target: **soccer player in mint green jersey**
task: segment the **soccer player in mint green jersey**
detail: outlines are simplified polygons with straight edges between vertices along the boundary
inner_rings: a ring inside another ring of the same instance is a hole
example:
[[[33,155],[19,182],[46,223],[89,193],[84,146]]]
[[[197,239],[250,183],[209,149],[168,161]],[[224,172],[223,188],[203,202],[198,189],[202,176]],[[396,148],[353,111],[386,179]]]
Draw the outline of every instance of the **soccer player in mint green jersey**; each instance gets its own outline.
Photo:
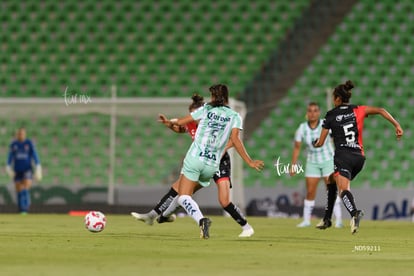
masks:
[[[217,186],[218,196],[218,200],[223,209],[241,226],[242,230],[238,237],[245,238],[251,237],[254,233],[254,230],[242,213],[240,209],[230,200],[230,189],[232,188],[231,173],[231,162],[229,154],[227,152],[222,155],[219,169],[213,177],[213,179]],[[131,212],[131,215],[138,220],[144,222],[149,225],[152,225],[155,219],[159,223],[171,222],[175,221],[176,216],[174,213],[179,206],[177,202],[178,196],[179,179],[177,179],[171,187],[169,191],[165,194],[151,211],[144,213]],[[165,126],[175,132],[180,133],[188,132],[194,141],[198,122],[192,121],[184,127],[171,124],[169,119],[160,113],[160,122],[165,122]],[[198,108],[204,105],[204,98],[197,94],[192,95],[192,102],[189,107],[190,114]],[[232,147],[231,142],[229,142],[226,147],[228,148]],[[199,184],[197,188],[203,188]]]
[[[199,184],[204,187],[209,186],[210,180],[219,168],[220,161],[229,139],[238,153],[247,164],[258,171],[263,170],[264,162],[260,160],[252,160],[246,150],[243,143],[239,137],[239,133],[242,128],[242,121],[239,114],[225,105],[228,101],[228,91],[227,86],[220,84],[210,86],[211,98],[211,102],[198,109],[190,114],[171,123],[183,126],[193,121],[199,121],[195,138],[187,153],[183,163],[178,190],[179,196],[177,201],[195,221],[199,224],[201,231],[201,237],[205,239],[209,239],[209,227],[211,223],[210,219],[204,217],[198,205],[192,198],[193,191]]]
[[[323,146],[319,148],[315,148],[312,143],[316,139],[319,137],[322,129],[322,121],[320,118],[320,108],[318,104],[314,102],[308,104],[306,116],[307,117],[307,121],[300,124],[296,132],[292,157],[292,168],[296,168],[294,166],[297,162],[302,143],[306,145],[307,153],[307,157],[305,171],[306,188],[307,192],[304,200],[303,215],[303,221],[296,227],[307,227],[311,226],[311,215],[314,207],[317,188],[317,186],[321,178],[322,178],[327,186],[329,183],[329,176],[334,170],[333,156],[334,150],[331,141],[327,140]],[[334,212],[336,219],[336,227],[338,228],[342,227],[342,219],[340,203],[340,199],[337,198],[335,203]],[[293,176],[296,172],[292,169],[289,175]]]

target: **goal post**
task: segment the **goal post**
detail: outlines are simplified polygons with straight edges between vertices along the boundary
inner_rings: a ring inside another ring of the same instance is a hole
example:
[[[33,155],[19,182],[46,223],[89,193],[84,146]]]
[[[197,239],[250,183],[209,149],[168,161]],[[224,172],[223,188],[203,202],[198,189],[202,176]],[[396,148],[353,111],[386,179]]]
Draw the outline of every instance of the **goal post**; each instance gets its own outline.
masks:
[[[325,90],[326,92],[326,103],[327,111],[331,110],[333,106],[332,99],[332,88],[327,87]]]
[[[243,161],[234,148],[229,149],[229,153],[231,160],[231,173],[232,185],[233,187],[230,192],[231,201],[237,206],[245,213],[246,204],[245,200],[244,187],[244,182]],[[229,102],[231,108],[238,112],[244,121],[247,113],[247,109],[245,103],[234,99],[230,99]],[[240,137],[243,141],[243,130],[240,133]]]
[[[6,159],[9,144],[17,128],[21,126],[26,127],[28,137],[34,140],[41,159],[44,175],[42,182],[33,185],[68,187],[108,187],[106,203],[111,204],[136,204],[144,201],[139,199],[140,193],[130,193],[130,198],[118,195],[119,188],[125,188],[132,191],[142,189],[146,191],[156,187],[171,185],[178,177],[182,159],[192,141],[187,135],[177,135],[157,122],[158,114],[162,113],[172,118],[186,115],[192,98],[131,98],[117,97],[116,87],[112,87],[112,97],[100,98],[73,92],[69,98],[62,97],[52,98],[0,98],[0,136],[1,142],[0,155]],[[232,176],[235,187],[232,191],[232,199],[239,207],[244,208],[243,171],[243,162],[234,150],[230,150],[232,162]],[[236,110],[244,118],[246,111],[244,103],[230,98],[230,107]],[[11,182],[5,174],[0,174],[0,181],[5,184]],[[217,198],[211,198],[212,206],[217,205]]]

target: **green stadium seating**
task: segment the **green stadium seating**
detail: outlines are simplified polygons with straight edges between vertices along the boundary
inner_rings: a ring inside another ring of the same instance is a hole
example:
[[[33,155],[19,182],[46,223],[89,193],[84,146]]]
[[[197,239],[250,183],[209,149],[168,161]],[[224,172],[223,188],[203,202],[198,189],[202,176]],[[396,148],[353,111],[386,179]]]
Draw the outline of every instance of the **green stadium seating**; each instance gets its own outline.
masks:
[[[293,3],[252,2],[245,0],[232,3],[227,1],[198,3],[190,1],[162,1],[155,3],[149,0],[137,1],[130,0],[117,3],[112,1],[63,2],[49,1],[26,3],[24,10],[18,2],[5,2],[0,13],[0,22],[3,26],[1,39],[4,46],[0,62],[3,69],[0,79],[1,96],[28,97],[57,97],[63,92],[60,87],[68,85],[85,87],[86,91],[95,97],[101,97],[112,83],[118,86],[119,96],[133,97],[152,96],[156,97],[175,96],[187,97],[191,90],[204,90],[216,80],[228,83],[234,96],[241,92],[250,79],[258,70],[284,34],[305,7],[309,4],[309,0],[300,0]]]
[[[117,85],[119,97],[187,97],[195,91],[203,93],[214,82],[227,82],[233,96],[241,92],[266,61],[286,32],[311,1],[247,1],[227,2],[161,1],[155,5],[153,1],[112,1],[60,2],[49,0],[40,2],[5,1],[0,12],[0,23],[2,27],[0,65],[0,97],[62,97],[65,87],[69,86],[95,97],[107,96],[113,81]],[[414,85],[412,75],[414,61],[411,46],[414,42],[412,22],[414,5],[411,1],[376,1],[370,0],[357,3],[327,43],[273,112],[246,143],[247,148],[266,161],[267,167],[260,179],[254,171],[246,170],[245,186],[303,185],[302,177],[278,176],[273,165],[279,156],[284,163],[290,162],[293,136],[297,126],[304,120],[306,104],[310,101],[318,101],[322,106],[322,115],[326,112],[326,89],[351,78],[356,84],[353,102],[384,106],[399,119],[406,130],[406,137],[398,143],[394,141],[392,127],[379,118],[369,118],[366,123],[365,145],[368,159],[364,170],[353,183],[356,187],[397,188],[413,185],[413,173],[409,165],[414,156],[411,133],[408,128],[414,115],[414,97],[410,91]],[[109,165],[108,142],[109,123],[108,116],[93,114],[41,119],[33,123],[30,119],[0,118],[0,128],[10,131],[20,124],[41,126],[27,129],[42,154],[50,157],[42,159],[45,170],[45,179],[53,184],[67,184],[106,185]],[[177,169],[190,141],[188,135],[177,135],[156,125],[150,119],[139,122],[120,117],[117,132],[115,178],[119,184],[134,185],[141,183],[156,185],[165,181]],[[5,157],[9,135],[4,141],[0,153]],[[3,175],[0,180],[6,184],[9,180]],[[148,150],[154,143],[161,146]]]
[[[365,122],[364,144],[367,155],[367,159],[364,170],[352,183],[352,187],[395,188],[405,188],[413,185],[414,172],[409,165],[414,155],[411,132],[409,127],[414,116],[413,106],[414,102],[414,95],[411,91],[414,84],[414,80],[409,77],[413,71],[414,57],[412,53],[413,30],[412,23],[414,2],[407,0],[397,2],[390,1],[363,1],[356,4],[297,82],[255,133],[247,145],[261,157],[261,151],[271,153],[264,156],[267,167],[264,172],[274,176],[262,179],[259,184],[254,173],[247,171],[245,182],[248,186],[260,185],[264,186],[281,185],[291,186],[302,185],[303,179],[299,177],[278,176],[272,166],[277,155],[286,162],[291,162],[293,136],[297,126],[303,121],[307,103],[314,100],[321,104],[323,117],[326,111],[326,88],[331,88],[349,79],[353,80],[357,87],[353,91],[352,103],[386,107],[399,121],[405,129],[405,136],[399,143],[394,139],[394,127],[380,117],[369,117]],[[268,137],[273,137],[275,144],[270,145]],[[302,151],[302,164],[305,156]]]
[[[94,115],[76,115],[56,117],[51,120],[47,118],[32,120],[9,120],[5,118],[0,118],[0,129],[7,129],[10,136],[16,127],[16,123],[27,125],[27,133],[36,143],[44,169],[44,183],[59,185],[71,185],[75,184],[92,185],[107,185],[108,181],[109,155],[108,151],[109,143],[108,137],[109,119],[107,115],[92,114]],[[157,185],[164,183],[165,173],[180,166],[180,161],[190,142],[188,135],[176,135],[156,124],[152,118],[140,121],[124,117],[118,117],[119,127],[117,133],[115,177],[119,182],[116,184],[136,185],[145,183],[149,185]],[[6,158],[9,144],[11,138],[3,139],[3,143],[0,154]],[[7,175],[2,174],[0,180],[4,183],[8,183]],[[160,145],[154,148],[154,143]],[[173,139],[167,139],[175,135]]]

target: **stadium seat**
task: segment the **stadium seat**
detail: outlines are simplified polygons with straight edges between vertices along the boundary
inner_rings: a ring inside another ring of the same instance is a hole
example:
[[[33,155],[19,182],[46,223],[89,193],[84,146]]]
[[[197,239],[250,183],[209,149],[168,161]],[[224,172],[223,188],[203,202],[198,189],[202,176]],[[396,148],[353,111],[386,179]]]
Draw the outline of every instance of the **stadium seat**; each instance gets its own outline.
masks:
[[[57,96],[60,86],[77,79],[91,91],[97,92],[96,83],[114,79],[122,92],[119,96],[166,96],[187,96],[188,91],[175,89],[161,93],[157,77],[166,82],[164,86],[169,87],[171,83],[168,78],[157,70],[151,70],[142,76],[130,67],[145,65],[159,67],[166,64],[168,68],[180,67],[173,63],[168,63],[168,56],[184,55],[183,64],[188,64],[188,54],[195,54],[198,46],[202,45],[207,51],[199,54],[213,54],[228,67],[226,80],[239,79],[236,83],[230,83],[234,91],[241,91],[246,82],[260,67],[275,44],[309,2],[305,0],[296,1],[294,5],[263,3],[257,6],[249,1],[243,1],[236,5],[224,2],[218,4],[185,2],[175,3],[163,3],[156,7],[152,1],[147,0],[138,2],[125,1],[121,3],[106,1],[98,7],[90,2],[69,3],[60,5],[52,1],[42,3],[31,3],[27,10],[21,10],[18,5],[10,4],[10,11],[15,11],[18,16],[12,17],[7,13],[2,14],[1,21],[8,24],[3,35],[7,44],[5,56],[15,55],[27,58],[23,63],[29,65],[30,56],[44,57],[44,67],[55,67],[48,72],[35,69],[38,80],[42,80],[44,89],[35,89],[40,84],[33,79],[25,77],[13,85],[7,85],[6,96]],[[254,56],[253,62],[243,71],[237,70],[237,64],[228,61],[226,57],[239,45],[250,44],[251,39],[260,43],[260,47],[252,47],[246,53],[242,48],[236,56]],[[149,79],[149,91],[133,89],[136,84]],[[13,71],[19,76],[25,76],[22,67],[6,71],[7,75],[4,79],[9,80]],[[137,54],[137,48],[146,49],[140,60],[130,61],[129,57]],[[204,75],[200,67],[194,67],[192,75]],[[99,68],[102,64],[107,68],[103,75],[98,76]],[[178,74],[178,83],[187,78],[187,74]],[[57,76],[57,81],[49,81],[51,71]],[[202,63],[209,68],[215,68],[216,63]],[[27,44],[26,52],[16,45]],[[260,20],[265,12],[270,20]],[[265,38],[268,32],[273,32],[270,40]],[[21,28],[20,22],[25,22],[26,28]],[[136,81],[131,81],[134,75],[138,75]],[[198,83],[194,83],[195,89],[200,89]],[[14,34],[19,34],[15,42],[13,38]],[[243,13],[247,14],[247,18],[241,18]],[[95,54],[97,58],[87,59]],[[87,72],[83,71],[83,66],[87,67]],[[220,46],[222,50],[217,49],[217,42]],[[67,77],[68,70],[72,78]],[[220,16],[223,11],[227,16]],[[49,24],[53,19],[56,24]],[[271,15],[266,13],[272,9]],[[7,62],[11,67],[13,62]],[[67,13],[68,9],[74,13]]]
[[[0,12],[0,23],[4,25],[1,41],[3,46],[0,61],[0,96],[5,97],[62,97],[62,87],[69,85],[80,87],[95,97],[103,96],[113,82],[117,85],[120,97],[187,97],[194,91],[205,91],[213,81],[227,82],[233,97],[241,92],[260,69],[286,32],[311,2],[307,0],[284,2],[265,1],[255,2],[245,0],[232,3],[221,2],[167,1],[155,5],[152,0],[118,2],[106,0],[97,5],[90,2],[69,2],[63,4],[50,0],[42,2],[32,2],[22,9],[19,2],[6,2],[8,12]],[[325,111],[325,89],[351,78],[356,82],[355,101],[386,107],[406,126],[414,115],[411,106],[414,100],[408,97],[414,82],[410,79],[414,62],[411,47],[414,41],[412,34],[412,16],[406,16],[414,10],[414,4],[407,0],[397,4],[393,1],[380,2],[371,0],[357,3],[301,77],[289,91],[287,96],[262,124],[247,144],[271,165],[279,155],[286,162],[290,161],[294,131],[303,120],[307,102],[313,100],[322,104]],[[41,129],[31,132],[42,146],[48,144],[48,154],[56,157],[56,162],[44,161],[48,168],[48,175],[44,177],[55,184],[68,184],[85,180],[92,186],[99,181],[99,170],[109,168],[108,143],[109,118],[105,115],[81,115],[71,118],[58,117],[40,121]],[[171,170],[177,167],[189,143],[188,137],[166,132],[148,120],[141,123],[125,123],[126,127],[117,131],[116,157],[130,161],[117,164],[115,170],[117,179],[122,183],[137,185],[137,177],[142,184],[155,185],[162,183],[164,176],[153,170],[133,170],[140,161],[143,167],[161,164]],[[366,139],[366,149],[372,149],[371,164],[358,179],[359,184],[383,187],[398,176],[402,186],[412,174],[408,168],[403,168],[400,175],[387,174],[388,169],[378,170],[383,159],[409,160],[413,159],[412,149],[404,151],[410,144],[404,139],[397,144],[392,138],[392,128],[386,124],[382,125],[369,117],[366,127],[370,132],[370,137]],[[251,172],[246,173],[246,185],[274,186],[279,184],[293,187],[304,181],[298,178],[277,178],[273,167],[269,166],[260,180]],[[1,118],[0,125],[12,130],[20,121]],[[89,165],[83,159],[91,155],[93,159],[89,172],[78,168]],[[384,136],[383,127],[389,129],[388,135],[380,146],[376,142]],[[379,181],[370,180],[371,171],[376,173]],[[147,146],[154,143],[161,145],[150,151]],[[76,177],[70,176],[72,166]],[[9,136],[3,143],[6,149]],[[153,136],[161,137],[153,142]],[[395,151],[392,157],[386,154]]]
[[[300,78],[270,115],[271,127],[264,120],[248,143],[258,149],[278,154],[285,160],[290,161],[291,155],[291,145],[280,141],[292,141],[295,127],[302,121],[306,108],[306,101],[296,102],[295,99],[308,99],[322,104],[322,110],[326,110],[326,87],[332,87],[350,78],[357,84],[353,94],[352,103],[385,107],[398,119],[408,135],[407,129],[413,116],[411,107],[414,101],[409,91],[414,84],[409,77],[414,61],[413,56],[405,51],[411,49],[412,35],[408,30],[412,20],[405,12],[414,9],[414,4],[409,1],[403,1],[397,5],[392,1],[363,1],[356,4],[308,67]],[[369,156],[364,170],[353,183],[352,187],[372,187],[376,188],[409,187],[413,174],[407,166],[400,166],[402,160],[411,160],[413,150],[405,136],[399,143],[395,140],[393,127],[380,117],[370,116],[365,123],[367,134],[364,140],[364,146]],[[284,185],[297,185],[301,182],[293,178],[282,179]],[[263,179],[259,184],[266,186],[274,184],[275,179],[271,180]],[[253,183],[257,180],[249,173],[246,179],[246,183]],[[265,163],[271,164],[274,156],[266,155]],[[273,137],[277,144],[269,146],[269,137]],[[289,134],[284,131],[277,131],[277,129],[289,130]],[[300,112],[292,112],[292,105],[294,109]],[[271,171],[271,167],[264,170]]]

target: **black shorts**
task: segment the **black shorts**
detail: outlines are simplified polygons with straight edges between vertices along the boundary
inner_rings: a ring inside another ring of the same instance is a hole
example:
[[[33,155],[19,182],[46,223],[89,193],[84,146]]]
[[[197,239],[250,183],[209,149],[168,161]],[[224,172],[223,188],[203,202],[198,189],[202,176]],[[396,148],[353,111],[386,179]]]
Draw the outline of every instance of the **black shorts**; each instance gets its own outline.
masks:
[[[230,188],[232,187],[231,182],[230,176],[231,174],[231,166],[230,157],[228,153],[226,152],[223,156],[220,161],[219,171],[217,171],[213,177],[214,181],[218,184],[220,181],[224,180],[228,180],[230,183]]]
[[[365,157],[358,151],[347,151],[344,150],[340,151],[335,151],[334,160],[334,167],[335,175],[339,174],[349,179],[349,180],[353,180],[362,169],[365,161]]]
[[[31,180],[32,178],[32,171],[31,169],[26,171],[20,172],[15,172],[14,181],[16,182],[20,182],[24,180]]]

